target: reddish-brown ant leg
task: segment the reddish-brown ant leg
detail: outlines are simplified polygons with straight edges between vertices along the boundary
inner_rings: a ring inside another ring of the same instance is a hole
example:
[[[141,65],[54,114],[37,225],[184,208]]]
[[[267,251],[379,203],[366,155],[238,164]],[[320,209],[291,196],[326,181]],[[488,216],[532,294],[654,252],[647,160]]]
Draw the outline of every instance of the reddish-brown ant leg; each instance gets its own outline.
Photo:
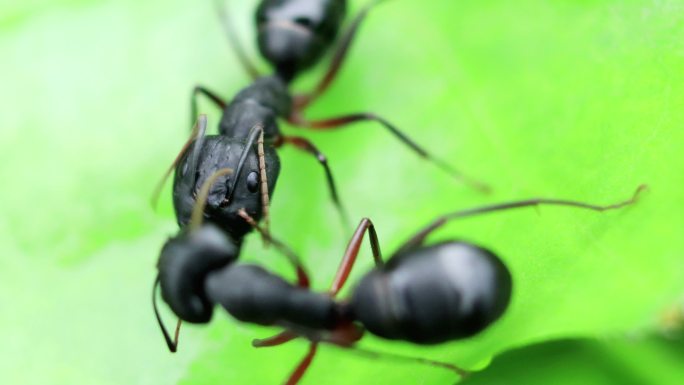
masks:
[[[550,205],[572,207],[585,209],[602,212],[607,210],[618,209],[636,202],[641,192],[645,190],[648,186],[641,184],[636,190],[631,198],[624,201],[613,204],[601,206],[577,201],[541,198],[510,202],[475,208],[458,211],[443,215],[434,220],[410,238],[399,248],[395,254],[408,251],[421,245],[429,234],[442,226],[449,221],[455,219],[473,216],[499,211],[526,207],[544,205]]]
[[[366,5],[356,16],[346,30],[339,42],[336,49],[331,62],[326,72],[321,80],[317,85],[312,92],[300,95],[295,95],[294,100],[294,109],[297,114],[301,114],[305,108],[326,91],[335,78],[340,68],[347,56],[348,51],[361,23],[365,18],[372,7],[384,0],[375,0]]]
[[[378,266],[383,264],[378,238],[373,224],[369,218],[363,218],[360,222],[356,230],[349,243],[330,290],[329,294],[334,297],[344,285],[350,273],[357,256],[366,231],[368,231],[374,260]],[[353,324],[349,324],[347,328],[340,328],[333,333],[332,339],[327,342],[345,346],[349,346],[358,340],[362,334]],[[289,331],[285,331],[275,336],[261,340],[255,340],[253,344],[258,343],[258,347],[267,346],[276,346],[285,343],[297,337]],[[278,248],[279,241],[271,239],[274,245]]]
[[[234,28],[233,24],[230,20],[224,0],[215,0],[216,11],[220,20],[230,44],[239,61],[243,68],[254,81],[261,76],[256,67],[246,54],[244,49],[238,38],[237,33]]]
[[[296,368],[287,381],[285,385],[296,385],[300,380],[303,376],[310,365],[312,361],[317,350],[317,343],[313,342],[310,345],[309,351]]]
[[[334,180],[331,169],[329,167],[326,156],[317,149],[314,144],[307,139],[302,137],[292,136],[282,136],[280,139],[282,144],[290,144],[301,150],[309,153],[316,157],[318,161],[324,169],[328,185],[333,203],[340,214],[343,226],[345,230],[350,228],[350,222],[346,212],[339,198]]]
[[[238,210],[238,215],[243,218],[246,222],[259,232],[261,236],[269,242],[288,259],[295,268],[297,279],[297,285],[304,288],[308,288],[310,285],[310,279],[298,255],[282,242],[263,229],[258,224],[244,209]]]
[[[373,257],[377,267],[383,264],[381,253],[376,231],[371,220],[367,218],[363,218],[359,224],[348,245],[330,289],[329,294],[334,297],[342,288],[346,282],[357,257],[365,232],[368,231]]]
[[[266,347],[272,347],[281,345],[300,337],[292,331],[286,330],[274,336],[262,339],[254,339],[252,342],[253,347],[259,348]]]
[[[483,193],[487,193],[491,190],[487,185],[466,175],[441,159],[439,159],[422,147],[391,123],[385,119],[373,113],[357,113],[321,120],[307,120],[299,115],[294,115],[289,118],[289,122],[298,127],[316,130],[329,130],[342,128],[350,124],[365,121],[373,121],[379,123],[404,144],[420,157],[433,164],[448,174],[453,178],[462,182]]]
[[[218,106],[222,110],[224,110],[226,106],[226,102],[220,97],[217,94],[202,86],[196,85],[193,90],[191,100],[191,123],[194,123],[198,116],[197,96],[200,94],[205,96]]]
[[[325,337],[322,342],[324,342],[336,345],[342,347],[351,347],[363,337],[365,329],[352,322],[348,322],[340,325],[330,333],[330,335]]]
[[[427,365],[441,368],[449,370],[464,378],[468,376],[470,372],[462,368],[447,362],[433,360],[420,357],[408,356],[387,352],[382,352],[361,348],[355,345],[346,346],[342,345],[337,345],[343,348],[347,349],[352,352],[372,358],[390,359],[392,360]]]

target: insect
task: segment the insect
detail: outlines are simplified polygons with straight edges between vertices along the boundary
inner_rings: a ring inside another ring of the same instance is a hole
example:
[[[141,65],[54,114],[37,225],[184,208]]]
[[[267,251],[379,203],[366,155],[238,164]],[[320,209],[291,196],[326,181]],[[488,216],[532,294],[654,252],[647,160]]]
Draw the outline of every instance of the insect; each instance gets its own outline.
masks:
[[[158,185],[153,195],[153,206],[165,181],[174,170],[173,201],[177,221],[181,229],[188,225],[201,187],[217,170],[230,169],[234,172],[219,175],[207,193],[203,218],[227,233],[239,250],[245,235],[253,229],[237,213],[242,210],[257,221],[263,221],[267,232],[269,221],[269,204],[280,172],[280,161],[275,149],[287,143],[314,155],[323,168],[332,199],[346,229],[349,222],[338,195],[336,185],[326,157],[305,137],[282,135],[276,120],[282,118],[298,126],[316,129],[332,129],[363,120],[377,121],[418,154],[451,174],[480,189],[486,189],[484,185],[466,177],[419,146],[386,120],[373,114],[356,114],[319,121],[308,121],[303,118],[303,110],[325,91],[335,77],[360,24],[370,9],[381,1],[370,2],[354,19],[340,40],[331,64],[320,83],[311,93],[292,96],[288,88],[289,83],[300,73],[319,61],[333,43],[343,20],[346,7],[345,0],[263,0],[259,6],[256,17],[259,30],[259,48],[263,55],[274,67],[275,75],[261,77],[246,57],[231,27],[224,8],[219,4],[218,9],[230,40],[244,66],[253,78],[253,83],[238,93],[229,104],[215,93],[202,86],[195,87],[191,100],[193,121],[197,115],[197,96],[204,95],[224,110],[217,135],[206,135],[207,120],[205,115],[199,115],[190,137]]]
[[[370,218],[362,219],[350,241],[328,292],[318,294],[309,288],[309,279],[296,254],[282,242],[266,232],[243,210],[239,214],[273,243],[275,247],[288,257],[296,268],[298,278],[296,284],[290,283],[257,265],[235,263],[234,248],[210,223],[171,240],[159,260],[159,275],[155,285],[159,284],[164,298],[176,315],[189,322],[204,323],[210,320],[215,305],[220,305],[235,318],[243,322],[284,327],[284,331],[272,337],[252,342],[255,347],[277,346],[298,338],[310,340],[309,350],[285,383],[291,385],[298,383],[310,365],[320,343],[328,343],[350,349],[360,349],[354,345],[366,331],[383,338],[407,341],[418,344],[434,344],[470,337],[482,331],[504,314],[511,296],[512,278],[506,266],[494,252],[473,243],[451,240],[432,244],[425,241],[430,234],[452,220],[512,209],[543,205],[565,206],[598,211],[617,209],[634,203],[645,186],[641,185],[630,199],[614,204],[602,206],[576,201],[552,199],[534,199],[510,202],[453,212],[440,216],[419,230],[384,262],[375,228]],[[348,299],[339,301],[336,297],[347,281],[367,231],[376,267],[364,275]],[[400,357],[403,359],[448,369],[462,376],[468,372],[452,364],[415,357]],[[390,355],[372,352],[376,356]]]
[[[280,161],[275,149],[284,144],[290,144],[315,156],[323,168],[332,199],[346,228],[350,228],[345,211],[339,199],[333,176],[326,158],[313,144],[303,137],[282,135],[276,120],[283,118],[300,125],[323,128],[333,128],[362,118],[358,117],[307,123],[300,117],[304,107],[315,98],[314,94],[293,97],[288,89],[289,82],[299,73],[317,62],[333,43],[341,24],[347,2],[339,0],[292,0],[280,1],[264,0],[257,10],[260,50],[276,70],[274,75],[262,77],[258,75],[244,55],[230,26],[223,8],[218,8],[231,40],[245,66],[252,75],[254,82],[240,91],[229,104],[203,86],[196,86],[192,95],[193,120],[197,119],[190,137],[158,185],[153,196],[153,205],[159,195],[164,182],[174,170],[173,201],[177,222],[182,230],[188,225],[200,191],[212,175],[218,179],[208,185],[202,217],[227,233],[238,254],[245,235],[253,229],[237,214],[241,209],[257,221],[263,221],[267,232],[269,221],[269,204],[280,172]],[[355,18],[342,40],[330,68],[315,94],[321,94],[337,72],[359,24],[374,2]],[[205,95],[224,110],[217,135],[206,135],[207,120],[205,115],[197,116],[197,95]],[[385,120],[373,117],[368,119],[380,121],[393,133],[421,155],[449,171],[448,165],[435,159]],[[216,171],[230,168],[233,172],[216,175]]]
[[[417,154],[453,176],[481,190],[488,189],[485,185],[464,175],[420,146],[387,120],[372,113],[357,113],[321,120],[309,120],[304,117],[304,109],[324,93],[336,76],[360,25],[372,7],[382,1],[373,1],[359,12],[340,39],[330,64],[322,79],[311,93],[292,95],[288,86],[298,75],[320,61],[324,54],[333,46],[344,18],[346,7],[346,0],[262,0],[256,12],[259,51],[273,68],[275,74],[262,77],[245,54],[229,21],[224,5],[217,0],[217,9],[230,41],[241,63],[254,81],[228,102],[201,84],[194,88],[191,99],[192,121],[197,120],[198,96],[202,94],[224,111],[218,129],[219,135],[205,137],[206,123],[198,130],[194,131],[184,149],[187,153],[193,147],[192,156],[179,155],[167,175],[175,168],[174,205],[179,224],[185,225],[194,204],[194,197],[207,176],[222,168],[234,168],[235,173],[223,188],[219,183],[210,196],[207,208],[212,211],[207,218],[225,227],[238,237],[249,231],[249,227],[237,219],[236,211],[249,202],[250,207],[244,207],[254,219],[261,220],[268,212],[259,213],[259,208],[267,206],[268,199],[251,199],[246,193],[243,200],[235,199],[240,195],[234,191],[244,185],[268,184],[262,193],[262,197],[270,196],[279,173],[280,163],[275,149],[287,144],[313,155],[323,168],[331,197],[344,223],[348,223],[327,158],[314,144],[304,137],[285,135],[280,131],[277,121],[282,118],[295,126],[317,130],[330,130],[361,121],[376,121]],[[263,156],[246,155],[257,140],[262,144]],[[258,173],[255,167],[265,168],[265,173]],[[252,167],[252,171],[241,171]]]

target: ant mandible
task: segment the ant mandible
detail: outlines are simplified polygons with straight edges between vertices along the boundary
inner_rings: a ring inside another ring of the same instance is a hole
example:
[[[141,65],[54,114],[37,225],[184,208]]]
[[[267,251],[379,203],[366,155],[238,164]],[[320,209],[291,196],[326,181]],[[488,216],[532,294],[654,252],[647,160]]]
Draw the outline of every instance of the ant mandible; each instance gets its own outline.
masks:
[[[159,275],[154,287],[160,284],[163,298],[180,318],[189,322],[206,323],[211,319],[214,305],[219,304],[237,320],[263,325],[282,326],[284,331],[272,337],[253,341],[255,347],[277,346],[298,338],[310,340],[310,349],[287,380],[286,385],[297,384],[311,364],[320,343],[329,343],[345,348],[360,349],[354,345],[366,331],[383,338],[407,341],[418,344],[434,344],[470,337],[480,332],[503,315],[511,297],[512,279],[506,266],[494,252],[475,244],[454,240],[431,244],[424,242],[430,234],[452,220],[505,210],[542,205],[566,206],[597,211],[617,209],[634,203],[645,186],[641,185],[630,199],[614,204],[602,206],[576,201],[552,199],[532,199],[498,204],[448,213],[433,220],[408,239],[393,255],[383,262],[376,230],[370,219],[362,219],[348,245],[329,291],[325,293],[317,293],[310,290],[309,278],[295,253],[281,241],[262,229],[244,210],[239,213],[293,263],[297,272],[297,284],[292,284],[256,265],[235,263],[230,243],[211,224],[195,225],[194,229],[170,241],[158,261]],[[376,267],[363,276],[349,299],[340,301],[335,298],[348,279],[366,231],[369,235],[370,244]],[[386,353],[369,352],[376,356],[388,356],[445,368],[463,376],[468,372],[452,364],[415,357],[398,356]],[[161,325],[167,340],[169,335]]]

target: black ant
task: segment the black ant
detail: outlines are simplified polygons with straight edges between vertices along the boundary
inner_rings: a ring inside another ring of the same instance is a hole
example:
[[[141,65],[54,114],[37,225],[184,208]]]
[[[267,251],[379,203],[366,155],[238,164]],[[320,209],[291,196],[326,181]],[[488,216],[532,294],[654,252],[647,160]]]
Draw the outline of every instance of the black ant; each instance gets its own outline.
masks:
[[[251,199],[247,194],[241,202],[234,189],[253,186],[252,193],[256,192],[256,185],[269,182],[261,196],[266,197],[271,194],[279,172],[279,159],[274,149],[286,144],[290,144],[315,156],[324,169],[332,199],[346,224],[347,222],[327,159],[310,141],[303,137],[283,135],[277,124],[278,117],[296,126],[318,130],[329,130],[360,121],[376,121],[419,155],[452,175],[481,190],[487,190],[486,186],[465,176],[432,155],[385,119],[370,113],[359,113],[322,120],[306,120],[303,115],[304,110],[326,90],[335,77],[345,57],[359,26],[371,8],[382,1],[373,1],[359,12],[339,41],[328,70],[313,91],[307,94],[293,96],[288,88],[296,76],[320,61],[321,57],[331,48],[341,26],[346,10],[346,0],[262,0],[256,12],[259,51],[274,68],[274,75],[262,77],[244,53],[233,30],[224,7],[217,2],[218,10],[230,41],[242,64],[254,81],[242,90],[228,103],[206,87],[196,86],[193,91],[191,101],[193,124],[197,117],[197,95],[204,95],[224,111],[218,128],[219,136],[204,136],[205,125],[195,131],[167,174],[175,167],[174,204],[178,222],[182,226],[188,223],[188,216],[194,204],[194,195],[208,175],[221,168],[234,168],[235,173],[225,187],[218,187],[210,194],[208,219],[226,228],[238,239],[250,229],[237,217],[236,212],[246,204],[248,213],[260,221],[263,217],[258,208],[268,203],[268,199]],[[257,159],[246,154],[257,141],[261,142],[263,156]],[[260,174],[255,170],[243,175],[242,170],[247,164],[267,170]],[[191,146],[195,139],[193,156],[183,155]],[[243,182],[236,182],[243,177],[248,179]]]
[[[414,234],[387,260],[383,261],[375,227],[369,218],[362,219],[348,245],[329,291],[317,294],[309,289],[310,281],[296,254],[287,246],[264,230],[242,209],[238,214],[254,227],[291,261],[296,268],[298,283],[292,284],[256,265],[236,263],[236,246],[211,224],[200,225],[195,221],[192,229],[169,241],[162,252],[158,265],[159,273],[155,286],[160,285],[163,297],[177,316],[189,322],[205,323],[210,320],[214,305],[219,304],[236,319],[261,325],[282,326],[284,331],[272,337],[253,341],[254,347],[268,347],[280,345],[300,337],[310,340],[310,349],[285,384],[294,385],[300,380],[311,363],[319,343],[328,343],[378,356],[387,356],[445,368],[463,376],[468,372],[452,364],[415,357],[407,357],[361,350],[354,346],[366,330],[383,338],[407,341],[418,344],[434,344],[470,337],[480,332],[502,316],[509,303],[512,287],[512,278],[505,264],[492,251],[472,243],[451,240],[427,245],[425,240],[433,232],[451,220],[505,210],[542,205],[566,206],[598,211],[617,209],[634,203],[645,186],[641,185],[629,200],[610,205],[601,206],[575,201],[552,199],[529,199],[458,211],[440,216]],[[367,231],[376,268],[363,276],[348,300],[334,299],[348,279]],[[159,321],[167,341],[171,338]],[[200,221],[202,207],[198,207],[196,216]]]
[[[284,144],[290,144],[315,156],[324,169],[332,199],[345,225],[349,222],[338,196],[333,177],[326,158],[313,144],[303,137],[282,135],[277,124],[277,118],[283,118],[298,126],[316,129],[331,129],[362,120],[373,120],[380,123],[399,139],[420,155],[453,175],[480,189],[486,189],[483,185],[467,178],[440,160],[435,158],[387,121],[373,114],[356,114],[320,121],[306,121],[302,114],[305,108],[326,90],[335,77],[361,22],[372,7],[382,1],[372,1],[356,16],[340,40],[331,64],[318,86],[310,94],[291,96],[287,86],[300,72],[315,64],[332,45],[344,17],[346,0],[265,0],[260,3],[257,12],[260,51],[275,68],[275,75],[261,77],[246,57],[232,30],[225,11],[220,5],[218,9],[231,42],[241,61],[254,80],[252,84],[242,90],[228,103],[204,87],[196,86],[192,98],[192,110],[193,120],[197,115],[197,94],[205,95],[224,110],[217,135],[205,135],[207,126],[206,115],[199,116],[189,139],[162,179],[153,196],[153,205],[158,197],[164,182],[174,170],[173,201],[178,224],[182,228],[188,225],[201,187],[217,170],[228,168],[234,170],[231,174],[222,174],[207,194],[206,209],[202,215],[228,234],[239,249],[245,236],[252,228],[237,214],[242,208],[255,220],[263,222],[268,230],[269,203],[280,171],[280,162],[275,149]]]

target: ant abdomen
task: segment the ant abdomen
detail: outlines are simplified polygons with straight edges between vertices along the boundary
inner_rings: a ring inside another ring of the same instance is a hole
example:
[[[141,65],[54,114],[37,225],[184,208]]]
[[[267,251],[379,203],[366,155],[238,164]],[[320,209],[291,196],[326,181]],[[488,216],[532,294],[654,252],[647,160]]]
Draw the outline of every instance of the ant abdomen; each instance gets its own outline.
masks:
[[[412,250],[391,258],[386,265],[376,268],[363,278],[354,293],[351,304],[357,318],[370,332],[384,338],[404,340],[420,344],[434,344],[471,336],[484,329],[502,315],[510,300],[512,283],[509,271],[498,257],[488,250],[468,243],[451,241]]]
[[[289,1],[275,0],[267,0],[262,2],[257,10],[256,19],[258,26],[258,44],[261,53],[276,69],[279,74],[288,79],[293,77],[296,73],[309,67],[316,63],[331,45],[335,38],[345,14],[346,0],[293,0]]]

